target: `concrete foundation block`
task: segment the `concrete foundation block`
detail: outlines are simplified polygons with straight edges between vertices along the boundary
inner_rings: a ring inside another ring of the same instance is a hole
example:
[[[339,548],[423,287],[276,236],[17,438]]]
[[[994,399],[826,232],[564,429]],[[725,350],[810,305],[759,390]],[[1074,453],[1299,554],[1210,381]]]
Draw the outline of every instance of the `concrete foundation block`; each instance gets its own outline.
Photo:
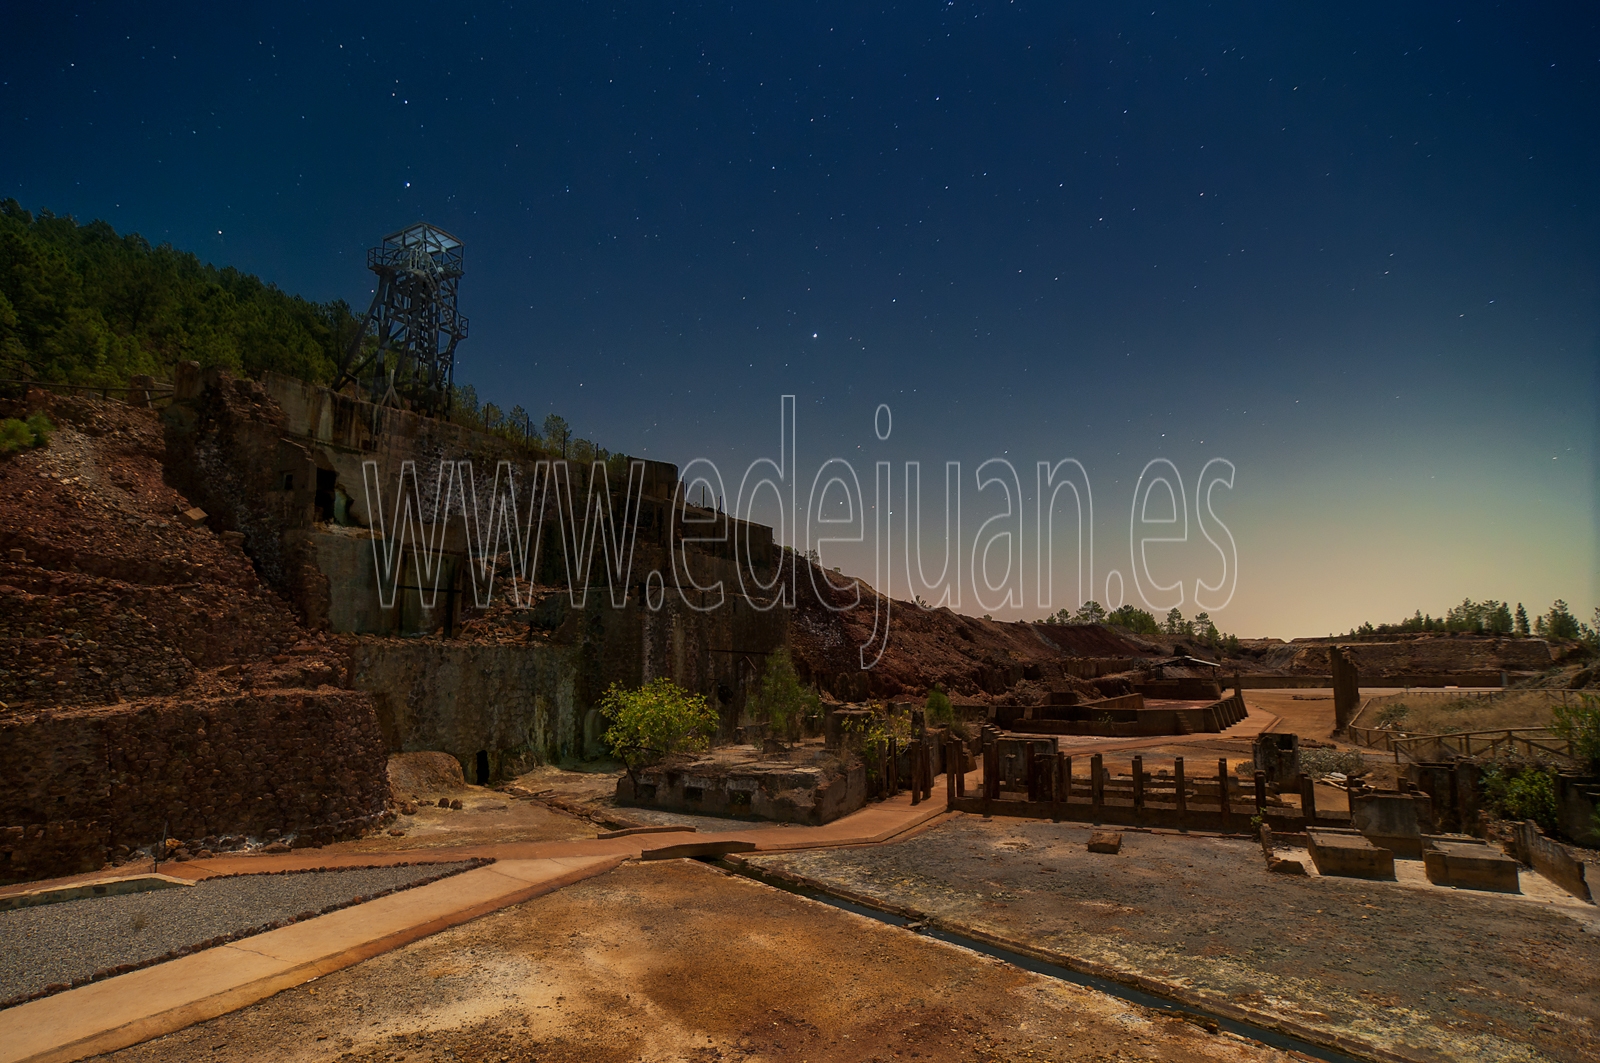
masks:
[[[1374,879],[1394,879],[1394,854],[1391,850],[1374,845],[1358,833],[1327,830],[1308,830],[1309,851],[1320,875]]]
[[[1429,880],[1434,884],[1490,891],[1520,893],[1517,861],[1482,844],[1455,842],[1439,842],[1423,852],[1424,869]]]

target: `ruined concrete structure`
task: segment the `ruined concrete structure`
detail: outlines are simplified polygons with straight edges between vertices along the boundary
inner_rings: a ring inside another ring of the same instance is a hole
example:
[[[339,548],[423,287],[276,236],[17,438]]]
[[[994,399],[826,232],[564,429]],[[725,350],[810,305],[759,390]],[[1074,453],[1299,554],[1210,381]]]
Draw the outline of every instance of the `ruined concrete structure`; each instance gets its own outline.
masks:
[[[863,807],[869,795],[866,768],[858,759],[819,755],[806,762],[709,757],[651,767],[639,772],[638,783],[626,775],[618,781],[617,804],[638,805],[694,814],[758,818],[771,821],[821,825]]]
[[[1335,708],[1335,734],[1346,734],[1350,724],[1359,708],[1359,680],[1355,664],[1340,647],[1335,646],[1328,649],[1328,658],[1333,688]]]
[[[712,699],[729,735],[766,655],[786,640],[788,612],[742,596],[737,556],[751,560],[744,577],[769,584],[782,557],[769,529],[684,503],[675,466],[647,461],[634,510],[623,517],[625,468],[609,482],[618,536],[633,535],[632,568],[617,608],[598,550],[587,570],[587,598],[579,608],[570,602],[570,577],[552,496],[541,499],[547,523],[523,609],[511,606],[511,562],[501,563],[488,612],[524,637],[483,641],[470,632],[479,609],[470,571],[469,526],[458,506],[446,507],[452,462],[471,462],[481,509],[491,501],[489,479],[503,460],[520,473],[519,502],[525,517],[539,454],[511,439],[361,400],[273,373],[259,384],[188,366],[178,376],[174,403],[165,413],[168,442],[183,488],[225,529],[239,532],[264,577],[295,603],[307,628],[363,637],[352,651],[351,682],[372,694],[385,742],[392,751],[438,749],[457,755],[469,777],[501,778],[540,763],[598,756],[601,726],[592,708],[610,683],[633,686],[662,675]],[[437,537],[437,577],[428,579],[427,558],[408,548],[397,557],[396,598],[385,608],[374,550],[374,529],[392,528],[407,462],[415,469],[415,497],[424,535]],[[570,490],[582,520],[593,469],[572,465]],[[673,569],[684,587],[723,585],[723,604],[705,591],[679,595]],[[435,588],[431,604],[419,587]]]

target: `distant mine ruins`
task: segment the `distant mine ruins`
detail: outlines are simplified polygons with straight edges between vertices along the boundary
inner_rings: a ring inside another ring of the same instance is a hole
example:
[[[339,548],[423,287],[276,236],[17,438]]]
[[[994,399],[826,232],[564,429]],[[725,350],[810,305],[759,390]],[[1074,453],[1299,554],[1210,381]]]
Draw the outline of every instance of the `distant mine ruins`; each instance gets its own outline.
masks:
[[[770,579],[784,552],[767,529],[706,509],[692,515],[728,526],[723,544],[687,540],[671,509],[690,510],[673,465],[650,461],[636,511],[637,572],[681,564],[701,586],[723,581],[720,607],[688,609],[673,595],[647,609],[643,582],[628,587],[620,609],[599,586],[582,609],[572,608],[559,551],[542,553],[533,602],[474,607],[459,524],[444,527],[436,600],[426,609],[416,558],[397,560],[398,603],[384,609],[362,483],[364,462],[376,459],[395,498],[404,462],[424,470],[463,454],[483,466],[529,457],[514,440],[274,374],[255,382],[184,364],[170,390],[146,386],[127,402],[30,390],[22,403],[51,410],[73,442],[7,465],[6,632],[20,666],[4,673],[7,786],[5,876],[15,880],[90,869],[174,837],[193,850],[269,840],[312,845],[377,827],[392,816],[383,765],[386,754],[432,749],[456,757],[469,781],[494,785],[536,766],[604,759],[599,694],[663,675],[711,700],[720,717],[716,751],[690,766],[657,766],[636,792],[625,777],[618,796],[625,803],[819,823],[944,773],[952,808],[1239,830],[1259,815],[1279,830],[1348,826],[1352,812],[1320,810],[1296,764],[1296,737],[1244,705],[1244,692],[1333,686],[1341,734],[1378,742],[1356,717],[1361,689],[1498,687],[1543,676],[1557,664],[1544,639],[1422,637],[1248,642],[1236,659],[1206,660],[1200,647],[1094,626],[1001,623],[907,606],[883,662],[867,672],[852,657],[871,618],[825,609],[802,578],[795,610],[761,608],[738,592],[738,543]],[[823,697],[795,749],[763,751],[763,724],[743,711],[766,656],[789,647],[802,682]],[[1411,833],[1472,829],[1476,810],[1459,770],[1407,755],[1412,785],[1385,801],[1427,802]],[[1204,738],[1260,735],[1276,753],[1251,753],[1260,775],[1155,752],[1109,776],[1097,757],[1068,752],[1075,742],[1165,749]],[[918,710],[914,732],[874,762],[851,747],[851,719]],[[919,719],[923,698],[935,685],[950,694],[956,719],[935,727]],[[1574,776],[1561,799],[1575,825],[1593,799],[1593,785]],[[984,779],[971,790],[956,762]]]

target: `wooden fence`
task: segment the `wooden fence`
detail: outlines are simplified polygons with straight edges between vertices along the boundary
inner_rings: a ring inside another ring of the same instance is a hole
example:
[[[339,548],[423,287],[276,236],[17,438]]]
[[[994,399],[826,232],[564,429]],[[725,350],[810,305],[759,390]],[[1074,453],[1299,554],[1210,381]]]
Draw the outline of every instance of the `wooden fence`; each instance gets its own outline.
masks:
[[[1396,763],[1403,756],[1412,762],[1437,761],[1451,757],[1494,756],[1519,753],[1532,759],[1553,756],[1577,763],[1572,742],[1543,727],[1504,728],[1481,731],[1428,735],[1413,735],[1388,729],[1356,727],[1349,728],[1352,739],[1356,744],[1393,753]]]

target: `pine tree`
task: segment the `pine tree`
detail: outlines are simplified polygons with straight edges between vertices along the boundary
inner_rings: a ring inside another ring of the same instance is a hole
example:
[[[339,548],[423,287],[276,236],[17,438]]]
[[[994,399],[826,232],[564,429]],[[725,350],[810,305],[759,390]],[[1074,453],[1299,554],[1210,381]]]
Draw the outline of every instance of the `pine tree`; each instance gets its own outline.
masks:
[[[1527,637],[1530,633],[1528,616],[1523,604],[1519,602],[1516,607],[1513,632],[1516,637]]]

